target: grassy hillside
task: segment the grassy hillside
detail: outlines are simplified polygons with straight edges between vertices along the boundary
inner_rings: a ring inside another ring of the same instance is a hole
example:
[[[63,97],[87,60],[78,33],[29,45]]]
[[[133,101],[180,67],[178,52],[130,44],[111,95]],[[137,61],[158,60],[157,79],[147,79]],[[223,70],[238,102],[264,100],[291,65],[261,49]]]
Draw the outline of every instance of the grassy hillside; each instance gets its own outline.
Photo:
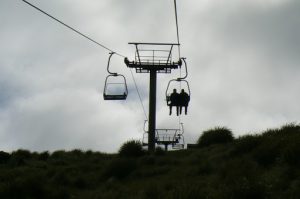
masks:
[[[291,124],[277,129],[268,130],[259,135],[244,136],[229,142],[216,144],[210,141],[210,144],[193,149],[168,152],[159,151],[154,155],[142,155],[138,157],[121,157],[116,154],[103,154],[98,152],[74,150],[69,152],[57,151],[51,154],[47,153],[34,153],[24,150],[19,150],[10,154],[0,151],[0,199],[53,198],[57,199],[64,198],[83,198],[87,199],[110,198],[176,198],[180,198],[239,199],[281,198],[300,199],[300,126]]]

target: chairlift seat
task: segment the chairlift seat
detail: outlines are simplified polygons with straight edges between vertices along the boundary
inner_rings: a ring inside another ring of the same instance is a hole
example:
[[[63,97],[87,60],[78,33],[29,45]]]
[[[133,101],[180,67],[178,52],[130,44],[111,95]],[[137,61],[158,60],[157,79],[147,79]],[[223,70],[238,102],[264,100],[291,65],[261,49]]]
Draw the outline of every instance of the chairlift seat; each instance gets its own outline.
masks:
[[[111,95],[103,94],[104,100],[126,100],[127,96],[127,94],[119,95]]]
[[[184,144],[174,144],[173,146],[172,144],[172,149],[184,149]]]
[[[125,77],[123,75],[117,74],[119,75],[110,75],[106,77],[104,91],[103,96],[104,100],[125,100],[127,99],[128,91]],[[117,92],[110,92],[108,88],[110,85],[114,87],[118,86],[119,88],[121,84],[122,90],[116,93]],[[109,82],[110,77],[111,78],[115,78],[120,76],[123,82],[117,83],[113,83]]]

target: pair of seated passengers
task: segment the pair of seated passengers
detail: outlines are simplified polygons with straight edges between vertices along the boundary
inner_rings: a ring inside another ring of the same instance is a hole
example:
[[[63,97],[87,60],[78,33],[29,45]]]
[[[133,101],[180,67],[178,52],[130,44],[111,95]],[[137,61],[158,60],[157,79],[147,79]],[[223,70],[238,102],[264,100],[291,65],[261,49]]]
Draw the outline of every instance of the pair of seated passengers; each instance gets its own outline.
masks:
[[[173,89],[173,93],[168,97],[167,102],[168,107],[169,105],[170,110],[169,115],[173,114],[172,113],[172,107],[175,106],[176,106],[176,113],[178,117],[179,113],[182,114],[182,107],[185,107],[185,114],[187,114],[187,110],[188,104],[190,100],[190,96],[184,91],[184,89],[181,90],[181,93],[177,93],[177,90],[175,89]]]

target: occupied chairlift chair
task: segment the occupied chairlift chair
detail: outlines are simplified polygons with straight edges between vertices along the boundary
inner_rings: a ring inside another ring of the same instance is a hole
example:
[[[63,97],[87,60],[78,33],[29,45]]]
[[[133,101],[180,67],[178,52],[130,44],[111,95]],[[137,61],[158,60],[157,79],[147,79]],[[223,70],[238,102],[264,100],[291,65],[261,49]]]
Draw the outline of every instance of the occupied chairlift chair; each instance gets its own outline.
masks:
[[[170,80],[168,83],[166,91],[166,101],[168,106],[170,106],[170,97],[174,88],[180,93],[180,89],[182,88],[186,88],[188,90],[185,90],[187,93],[189,97],[189,102],[190,100],[191,93],[189,84],[187,80],[184,79],[186,79],[188,74],[187,69],[187,64],[184,57],[180,59],[184,61],[185,69],[186,72],[184,77]],[[176,82],[177,82],[181,84],[177,87],[174,86]],[[185,84],[185,86],[182,86],[181,83],[184,82]]]
[[[115,52],[111,52],[109,53],[110,55],[108,60],[107,69],[107,70],[109,74],[106,78],[105,81],[103,96],[104,100],[126,100],[128,94],[128,90],[126,80],[124,76],[124,75],[116,73],[110,72],[109,68],[110,66],[110,62],[111,58],[114,53]],[[110,88],[112,87],[114,91],[111,91]],[[117,79],[117,83],[116,81]]]

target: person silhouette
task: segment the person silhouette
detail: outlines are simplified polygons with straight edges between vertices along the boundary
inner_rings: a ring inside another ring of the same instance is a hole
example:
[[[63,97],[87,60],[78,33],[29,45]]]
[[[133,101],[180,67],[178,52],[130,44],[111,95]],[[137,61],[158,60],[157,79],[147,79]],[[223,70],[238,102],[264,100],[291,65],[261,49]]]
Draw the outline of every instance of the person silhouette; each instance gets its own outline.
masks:
[[[179,95],[179,102],[180,110],[180,114],[182,114],[182,107],[185,107],[185,115],[187,115],[187,110],[190,99],[190,96],[183,90],[185,89],[182,89],[180,94]]]
[[[175,106],[176,106],[176,113],[178,117],[179,113],[179,94],[178,94],[176,89],[173,89],[173,93],[171,94],[169,99],[168,101],[168,105],[170,110],[169,115],[173,114],[172,113],[172,107]]]

